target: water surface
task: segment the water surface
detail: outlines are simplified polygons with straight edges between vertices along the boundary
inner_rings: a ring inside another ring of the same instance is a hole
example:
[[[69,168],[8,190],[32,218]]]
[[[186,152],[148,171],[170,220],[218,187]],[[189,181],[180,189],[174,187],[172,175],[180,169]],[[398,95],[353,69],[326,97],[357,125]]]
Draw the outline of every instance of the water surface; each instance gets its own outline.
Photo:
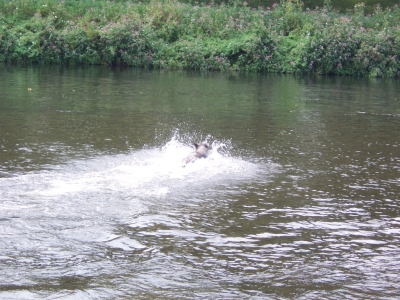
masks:
[[[396,299],[400,293],[400,196],[400,84],[399,80],[230,74],[208,74],[100,68],[20,67],[0,65],[0,279],[0,298],[5,299],[152,299]],[[212,148],[209,157],[182,168],[182,159],[192,150],[191,143],[206,140]]]

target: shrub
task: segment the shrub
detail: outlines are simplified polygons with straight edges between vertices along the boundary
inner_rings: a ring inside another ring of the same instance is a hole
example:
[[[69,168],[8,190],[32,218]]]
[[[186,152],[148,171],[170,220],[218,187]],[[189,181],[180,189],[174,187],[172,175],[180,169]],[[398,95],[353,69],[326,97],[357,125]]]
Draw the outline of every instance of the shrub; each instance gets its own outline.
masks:
[[[261,72],[306,73],[394,77],[399,75],[400,36],[399,31],[400,8],[396,6],[384,10],[378,5],[369,16],[364,5],[358,4],[352,12],[340,13],[334,10],[334,1],[327,0],[323,1],[325,7],[313,10],[305,9],[299,0],[283,0],[269,8],[250,8],[245,2],[233,1],[229,4],[187,4],[171,0],[163,2],[152,0],[143,3],[134,1],[50,0],[22,1],[16,0],[0,1],[0,61],[27,64],[37,63],[48,64],[101,64],[153,68],[178,68],[204,70]]]

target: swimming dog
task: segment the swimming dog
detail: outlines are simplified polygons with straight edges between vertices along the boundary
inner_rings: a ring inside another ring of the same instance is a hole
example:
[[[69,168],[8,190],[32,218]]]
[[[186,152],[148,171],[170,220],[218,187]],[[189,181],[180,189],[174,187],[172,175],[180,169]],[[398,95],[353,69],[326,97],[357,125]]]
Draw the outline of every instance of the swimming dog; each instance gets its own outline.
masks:
[[[196,150],[190,153],[184,160],[184,166],[189,163],[201,158],[207,158],[207,155],[209,146],[204,142],[199,143],[201,144],[194,143]]]

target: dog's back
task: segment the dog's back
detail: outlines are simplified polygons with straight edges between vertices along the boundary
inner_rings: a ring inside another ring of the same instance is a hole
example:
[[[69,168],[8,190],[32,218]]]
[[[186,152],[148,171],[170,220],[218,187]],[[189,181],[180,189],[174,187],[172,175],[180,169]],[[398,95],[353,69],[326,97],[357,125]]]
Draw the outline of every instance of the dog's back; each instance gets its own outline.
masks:
[[[207,158],[208,150],[209,146],[205,143],[203,142],[199,144],[195,143],[194,144],[195,148],[196,146],[196,150],[190,153],[184,160],[185,165],[196,160],[196,159],[203,158]]]

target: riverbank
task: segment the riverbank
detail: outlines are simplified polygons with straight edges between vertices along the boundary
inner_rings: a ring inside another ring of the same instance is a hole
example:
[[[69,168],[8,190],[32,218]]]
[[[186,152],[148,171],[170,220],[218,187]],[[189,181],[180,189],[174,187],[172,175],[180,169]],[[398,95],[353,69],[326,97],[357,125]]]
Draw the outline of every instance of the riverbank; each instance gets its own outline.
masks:
[[[352,13],[342,14],[328,8],[313,10],[305,10],[298,1],[286,1],[267,9],[252,9],[243,4],[213,6],[184,4],[174,1],[151,1],[146,3],[125,1],[121,2],[97,1],[56,1],[52,0],[24,1],[0,1],[0,62],[25,64],[108,65],[122,65],[151,68],[292,73],[305,74],[309,73],[381,77],[398,77],[400,72],[400,6],[384,10],[377,7],[372,15],[366,15],[363,5],[357,5]]]

